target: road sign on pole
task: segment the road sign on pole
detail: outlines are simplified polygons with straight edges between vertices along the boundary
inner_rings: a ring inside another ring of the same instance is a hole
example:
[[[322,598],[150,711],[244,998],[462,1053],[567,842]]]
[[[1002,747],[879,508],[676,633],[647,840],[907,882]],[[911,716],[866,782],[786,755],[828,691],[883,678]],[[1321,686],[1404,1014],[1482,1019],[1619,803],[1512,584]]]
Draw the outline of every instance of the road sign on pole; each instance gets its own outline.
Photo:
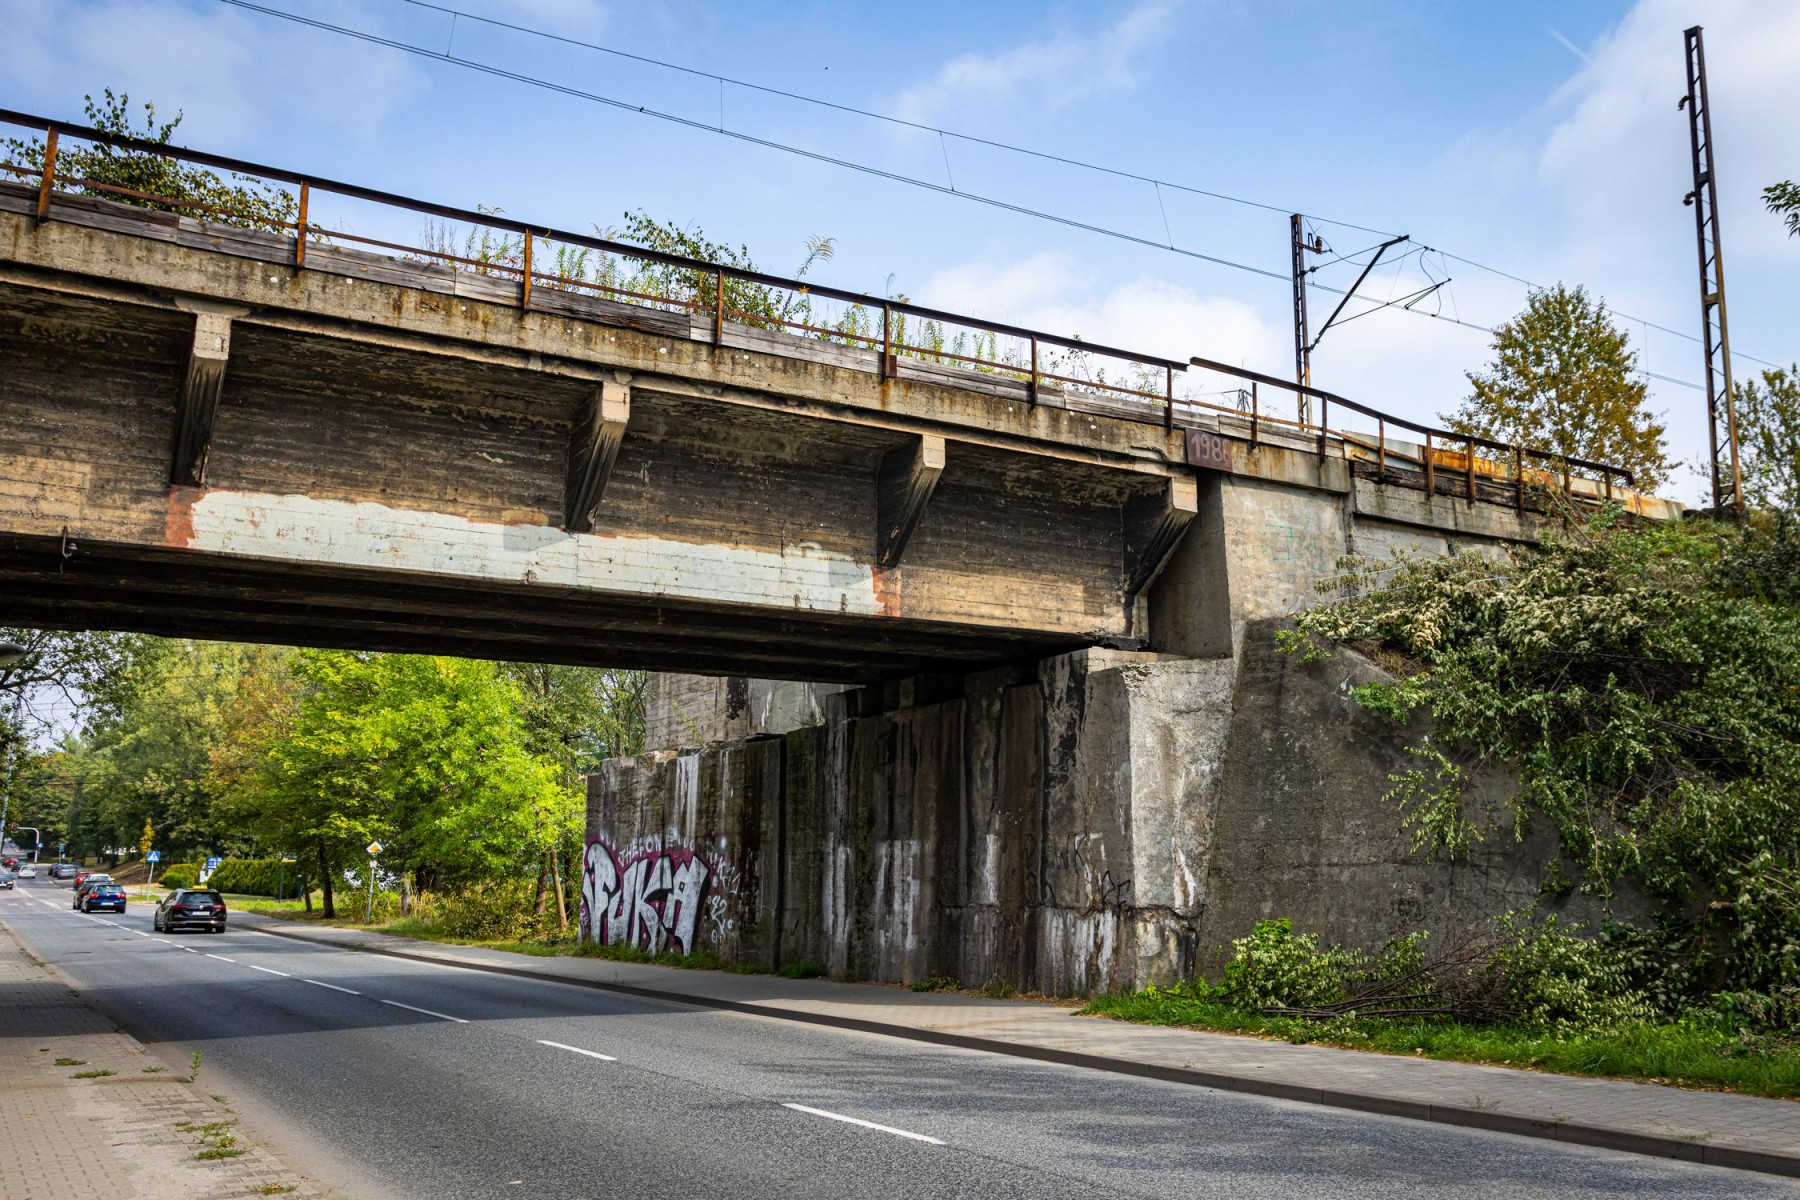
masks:
[[[153,864],[160,861],[160,851],[152,850],[145,854],[145,861]]]
[[[383,848],[379,842],[372,840],[366,849],[370,856],[369,869],[368,895],[365,919],[365,924],[372,924],[372,914],[376,867],[376,858]]]

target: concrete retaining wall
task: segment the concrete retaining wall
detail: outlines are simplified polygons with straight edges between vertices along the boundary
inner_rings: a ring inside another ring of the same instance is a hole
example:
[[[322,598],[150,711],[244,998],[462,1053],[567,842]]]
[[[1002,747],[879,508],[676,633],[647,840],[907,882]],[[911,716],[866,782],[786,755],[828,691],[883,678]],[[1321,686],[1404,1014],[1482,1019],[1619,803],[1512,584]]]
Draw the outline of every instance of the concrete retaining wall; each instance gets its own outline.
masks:
[[[1358,707],[1347,691],[1379,670],[1350,652],[1310,665],[1274,652],[1275,619],[1248,622],[1238,659],[1203,660],[1094,651],[1044,661],[1032,675],[991,672],[961,680],[960,694],[867,713],[873,691],[846,693],[821,726],[611,763],[590,780],[590,862],[584,889],[584,931],[661,948],[700,949],[773,966],[807,959],[842,977],[914,982],[939,974],[978,987],[997,977],[1023,988],[1058,996],[1176,981],[1219,962],[1218,949],[1264,916],[1285,915],[1335,941],[1370,946],[1412,928],[1446,931],[1537,900],[1537,882],[1555,846],[1547,836],[1493,839],[1460,863],[1430,862],[1412,852],[1394,810],[1380,800],[1389,774],[1411,767],[1408,732]],[[1476,802],[1502,800],[1512,784],[1502,772],[1472,771]],[[679,872],[694,859],[704,865],[704,887],[683,899]],[[697,915],[681,938],[682,904]],[[629,925],[630,911],[655,915]]]
[[[1144,602],[1155,643],[1183,653],[1082,652],[962,678],[925,678],[831,694],[804,685],[670,679],[652,699],[653,731],[706,745],[610,763],[590,781],[590,856],[583,927],[590,936],[706,950],[773,965],[805,959],[845,977],[911,982],[942,974],[974,987],[996,978],[1053,996],[1174,982],[1219,962],[1219,948],[1264,916],[1286,915],[1330,940],[1365,946],[1416,928],[1447,931],[1537,901],[1538,878],[1556,848],[1546,835],[1490,841],[1461,863],[1430,862],[1413,853],[1397,813],[1381,799],[1391,775],[1416,765],[1405,748],[1422,729],[1403,730],[1355,705],[1348,690],[1379,672],[1350,651],[1310,665],[1275,653],[1275,632],[1294,611],[1316,601],[1344,554],[1495,552],[1503,540],[1533,534],[1510,514],[1423,500],[1400,512],[1390,498],[1215,475],[1202,479],[1199,519]],[[1501,802],[1513,786],[1504,772],[1471,770],[1476,803]]]

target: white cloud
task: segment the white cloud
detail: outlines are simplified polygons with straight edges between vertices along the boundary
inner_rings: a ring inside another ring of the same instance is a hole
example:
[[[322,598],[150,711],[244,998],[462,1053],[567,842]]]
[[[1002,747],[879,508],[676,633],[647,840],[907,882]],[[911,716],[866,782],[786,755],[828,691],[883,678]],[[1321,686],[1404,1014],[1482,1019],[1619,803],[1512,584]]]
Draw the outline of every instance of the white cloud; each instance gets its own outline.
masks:
[[[1052,37],[987,54],[967,54],[945,62],[931,79],[901,93],[894,106],[898,115],[912,121],[931,122],[966,104],[1005,100],[1028,90],[1041,103],[1056,107],[1094,95],[1131,91],[1143,77],[1138,60],[1162,43],[1178,7],[1174,0],[1143,0],[1110,26],[1096,33],[1059,32]]]
[[[1757,253],[1791,248],[1778,224],[1764,213],[1759,194],[1762,185],[1793,175],[1800,160],[1800,126],[1794,108],[1800,57],[1800,6],[1786,0],[1642,0],[1618,27],[1593,46],[1589,61],[1555,97],[1569,111],[1545,140],[1539,167],[1542,180],[1562,196],[1573,242],[1594,239],[1616,256],[1635,257],[1673,228],[1692,227],[1691,214],[1678,203],[1691,186],[1688,121],[1676,105],[1686,88],[1681,30],[1704,20],[1721,200],[1721,219],[1728,250]]]
[[[919,299],[934,306],[1133,351],[1181,359],[1193,354],[1254,366],[1276,360],[1283,339],[1250,305],[1234,299],[1202,295],[1164,279],[1147,275],[1109,285],[1077,267],[1070,255],[1047,252],[1009,263],[973,262],[940,271],[928,278]]]
[[[79,118],[79,96],[109,88],[131,94],[134,103],[153,101],[164,118],[184,109],[190,116],[176,139],[238,139],[286,121],[294,111],[367,135],[400,103],[427,86],[423,74],[399,52],[331,37],[279,20],[216,5],[198,9],[175,0],[62,4],[56,0],[0,0],[0,27],[8,30],[8,69],[31,93],[54,98],[59,110],[46,115]],[[335,2],[315,12],[323,18],[361,26],[352,10]]]

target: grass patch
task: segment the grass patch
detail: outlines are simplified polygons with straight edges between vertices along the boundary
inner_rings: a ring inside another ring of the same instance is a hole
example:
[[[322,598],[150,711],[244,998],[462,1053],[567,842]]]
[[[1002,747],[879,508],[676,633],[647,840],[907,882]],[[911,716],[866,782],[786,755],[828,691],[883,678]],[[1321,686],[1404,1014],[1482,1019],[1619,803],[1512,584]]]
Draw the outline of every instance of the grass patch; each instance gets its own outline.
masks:
[[[954,991],[960,988],[959,980],[943,975],[932,975],[910,985],[912,991],[922,993],[929,992]]]
[[[75,1073],[70,1077],[76,1079],[85,1079],[106,1077],[116,1075],[116,1071],[112,1069],[101,1068],[95,1070]]]
[[[82,1066],[87,1065],[88,1060],[82,1060],[65,1057],[59,1057],[54,1060],[54,1065],[59,1066]]]
[[[296,1191],[298,1185],[274,1183],[270,1183],[251,1189],[253,1195],[277,1195],[290,1193]]]
[[[1636,1079],[1690,1088],[1733,1091],[1771,1098],[1800,1099],[1800,1042],[1773,1035],[1745,1035],[1723,1023],[1698,1016],[1672,1022],[1632,1024],[1606,1034],[1579,1034],[1506,1026],[1474,1026],[1450,1022],[1353,1019],[1319,1022],[1260,1014],[1155,988],[1133,994],[1096,997],[1079,1012],[1134,1022],[1254,1036],[1300,1044],[1312,1043],[1399,1055],[1519,1067],[1566,1074]]]
[[[199,1160],[219,1160],[240,1156],[246,1153],[247,1149],[221,1145],[208,1147],[197,1152],[194,1157]]]
[[[160,1073],[167,1072],[168,1068],[164,1066],[148,1066],[141,1068],[142,1073]]]

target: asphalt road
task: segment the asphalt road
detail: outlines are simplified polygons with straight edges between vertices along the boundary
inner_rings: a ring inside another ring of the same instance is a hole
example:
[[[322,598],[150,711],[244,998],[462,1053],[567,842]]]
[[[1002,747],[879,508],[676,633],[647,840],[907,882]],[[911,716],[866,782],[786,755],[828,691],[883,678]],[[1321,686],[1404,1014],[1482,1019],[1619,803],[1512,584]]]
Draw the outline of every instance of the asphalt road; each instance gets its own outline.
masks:
[[[1772,1197],[1800,1197],[1800,1187],[1781,1179],[1176,1085],[764,1018],[657,1003],[581,988],[315,946],[261,933],[153,935],[148,906],[94,918],[70,912],[68,888],[42,881],[0,894],[0,917],[22,942],[176,1066],[202,1053],[202,1086],[225,1096],[282,1157],[351,1197],[723,1197],[1171,1197]]]

